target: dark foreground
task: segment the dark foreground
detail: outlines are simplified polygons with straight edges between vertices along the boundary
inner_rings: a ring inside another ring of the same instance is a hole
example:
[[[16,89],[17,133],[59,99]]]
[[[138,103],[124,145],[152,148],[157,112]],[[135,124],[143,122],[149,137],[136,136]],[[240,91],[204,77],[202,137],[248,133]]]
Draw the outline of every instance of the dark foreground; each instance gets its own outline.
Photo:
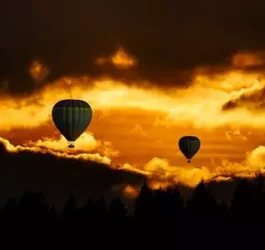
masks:
[[[252,180],[241,180],[235,192],[232,204],[228,207],[224,202],[217,204],[213,196],[209,193],[205,184],[201,183],[194,189],[192,199],[185,205],[177,187],[171,189],[151,191],[145,184],[135,202],[135,212],[128,216],[126,207],[119,198],[114,200],[107,206],[102,198],[94,202],[89,199],[84,207],[77,208],[73,197],[69,198],[62,212],[58,214],[55,208],[46,203],[44,195],[37,193],[25,193],[19,201],[9,200],[2,208],[0,215],[1,241],[3,249],[9,249],[15,246],[22,247],[33,247],[37,250],[42,248],[57,249],[69,248],[74,249],[97,249],[106,248],[153,249],[157,247],[161,249],[256,249],[264,249],[265,235],[265,203],[264,178],[260,176]]]

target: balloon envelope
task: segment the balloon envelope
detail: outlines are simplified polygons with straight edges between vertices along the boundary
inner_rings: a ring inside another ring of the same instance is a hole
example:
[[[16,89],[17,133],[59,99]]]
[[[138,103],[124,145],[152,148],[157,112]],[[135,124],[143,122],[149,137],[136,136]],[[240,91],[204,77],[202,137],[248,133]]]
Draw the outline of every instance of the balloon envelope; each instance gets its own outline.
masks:
[[[198,138],[194,136],[185,136],[181,138],[180,137],[179,144],[179,148],[182,153],[187,159],[187,160],[190,164],[190,161],[194,155],[198,152],[200,148],[200,143],[201,145],[199,138]]]
[[[74,147],[74,143],[82,133],[86,130],[90,123],[92,118],[92,110],[89,104],[82,100],[69,99],[65,99],[60,101],[55,104],[52,110],[52,116],[54,124],[61,133],[69,142],[69,147]]]

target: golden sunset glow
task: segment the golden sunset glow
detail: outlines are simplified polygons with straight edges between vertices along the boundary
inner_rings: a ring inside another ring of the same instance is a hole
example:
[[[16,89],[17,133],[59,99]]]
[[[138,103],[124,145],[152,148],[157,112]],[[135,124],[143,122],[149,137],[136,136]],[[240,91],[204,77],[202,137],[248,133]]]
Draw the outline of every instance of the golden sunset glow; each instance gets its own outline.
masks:
[[[125,197],[132,198],[136,198],[139,193],[139,188],[134,187],[130,185],[127,185],[124,189],[123,194]]]
[[[3,96],[0,101],[0,110],[2,117],[0,121],[1,140],[8,151],[13,152],[22,151],[47,152],[61,157],[95,161],[107,164],[112,168],[140,173],[147,176],[151,187],[164,187],[177,183],[181,183],[193,187],[202,180],[226,180],[234,176],[250,177],[263,170],[265,165],[265,139],[264,135],[265,123],[265,109],[261,109],[263,102],[262,94],[265,87],[265,78],[262,72],[254,71],[246,73],[233,66],[260,64],[263,62],[254,55],[248,54],[234,56],[231,60],[231,67],[220,73],[211,73],[211,68],[198,68],[194,70],[194,76],[189,88],[184,89],[176,88],[164,89],[156,87],[141,88],[141,82],[134,85],[127,85],[123,82],[107,78],[93,81],[89,76],[77,77],[65,77],[41,89],[30,96],[13,99],[8,96]],[[51,111],[53,106],[58,100],[71,97],[85,100],[90,104],[94,112],[94,116],[88,130],[77,140],[75,149],[68,149],[66,140],[62,137],[54,126],[51,117]],[[185,158],[178,149],[178,140],[182,135],[197,135],[201,140],[201,148],[199,152],[193,159],[191,164],[187,164]],[[111,59],[114,65],[135,65],[134,61],[123,50],[118,52]],[[129,196],[136,196],[137,188],[127,185],[123,193]],[[35,63],[31,71],[37,78],[41,73],[41,66]],[[71,82],[71,94],[69,88],[67,82]]]

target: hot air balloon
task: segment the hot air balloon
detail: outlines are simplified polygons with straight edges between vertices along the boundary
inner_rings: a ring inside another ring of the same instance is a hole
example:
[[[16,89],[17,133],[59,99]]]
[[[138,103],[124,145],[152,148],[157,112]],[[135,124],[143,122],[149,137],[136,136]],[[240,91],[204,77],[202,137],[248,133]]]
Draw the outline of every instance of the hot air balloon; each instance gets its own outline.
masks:
[[[75,142],[85,130],[86,130],[90,123],[92,118],[92,110],[89,104],[82,100],[69,99],[65,99],[60,101],[55,104],[52,110],[52,115],[53,121],[55,125],[60,132],[67,140],[69,144],[68,147],[73,149],[75,146]]]
[[[181,138],[180,137],[179,143],[178,141],[180,151],[181,151],[183,155],[187,158],[187,162],[190,163],[193,156],[198,152],[200,148],[200,143],[201,145],[199,138],[198,138],[194,136],[185,136]]]

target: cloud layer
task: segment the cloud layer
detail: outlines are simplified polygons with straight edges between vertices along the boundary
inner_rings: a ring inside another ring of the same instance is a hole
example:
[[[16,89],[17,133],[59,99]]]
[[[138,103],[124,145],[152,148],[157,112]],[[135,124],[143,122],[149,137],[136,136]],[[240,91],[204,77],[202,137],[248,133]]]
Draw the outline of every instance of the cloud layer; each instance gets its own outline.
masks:
[[[12,145],[8,140],[2,140],[10,152],[28,151],[49,153],[60,158],[77,159],[88,161],[94,161],[106,164],[111,168],[133,172],[147,176],[152,187],[165,186],[180,183],[193,187],[202,179],[209,180],[221,180],[244,176],[250,177],[263,170],[263,158],[264,150],[260,134],[264,126],[264,116],[260,115],[262,110],[254,109],[250,110],[247,103],[241,102],[241,108],[228,111],[224,107],[232,100],[241,100],[243,96],[251,96],[265,88],[265,81],[263,75],[258,70],[247,72],[237,69],[232,68],[222,72],[208,73],[211,68],[199,68],[195,70],[189,88],[185,89],[174,88],[164,89],[148,86],[139,88],[139,84],[131,85],[105,77],[95,80],[85,76],[76,78],[72,77],[64,77],[28,96],[17,98],[5,95],[0,103],[1,112],[5,119],[0,120],[0,125],[3,136],[16,145]],[[68,98],[69,94],[75,98],[83,99],[89,102],[95,112],[90,128],[78,139],[75,150],[70,151],[66,149],[66,141],[55,128],[51,120],[51,109],[58,99]],[[187,166],[177,147],[177,141],[180,136],[188,133],[199,135],[202,141],[202,147],[195,159],[196,165]],[[256,55],[249,54],[249,58],[244,54],[240,62],[245,65],[242,60],[248,60]],[[253,98],[248,102],[254,105],[260,98]]]
[[[50,69],[48,74],[43,74],[37,79],[42,79],[44,75],[53,80],[66,75],[74,76],[87,74],[96,77],[106,73],[117,79],[149,80],[155,85],[184,85],[189,82],[193,69],[201,65],[228,65],[230,57],[241,51],[261,52],[264,48],[265,36],[263,30],[264,2],[260,0],[248,1],[226,1],[217,0],[213,3],[208,0],[198,3],[188,1],[180,3],[172,0],[147,2],[146,0],[138,0],[130,3],[119,0],[111,1],[104,0],[88,2],[84,0],[66,3],[61,0],[55,2],[50,0],[33,2],[29,0],[22,1],[14,0],[3,3],[1,7],[0,29],[2,36],[0,43],[1,51],[0,73],[1,80],[9,82],[9,91],[18,94],[24,93],[36,89],[36,79],[26,70],[31,64],[33,60],[39,60]],[[130,68],[123,72],[108,64],[103,66],[94,63],[97,58],[110,58],[121,45],[137,60],[137,70]],[[246,66],[261,65],[260,60],[249,57]],[[234,59],[234,66],[242,65],[242,56]],[[263,57],[262,52],[258,57]]]

